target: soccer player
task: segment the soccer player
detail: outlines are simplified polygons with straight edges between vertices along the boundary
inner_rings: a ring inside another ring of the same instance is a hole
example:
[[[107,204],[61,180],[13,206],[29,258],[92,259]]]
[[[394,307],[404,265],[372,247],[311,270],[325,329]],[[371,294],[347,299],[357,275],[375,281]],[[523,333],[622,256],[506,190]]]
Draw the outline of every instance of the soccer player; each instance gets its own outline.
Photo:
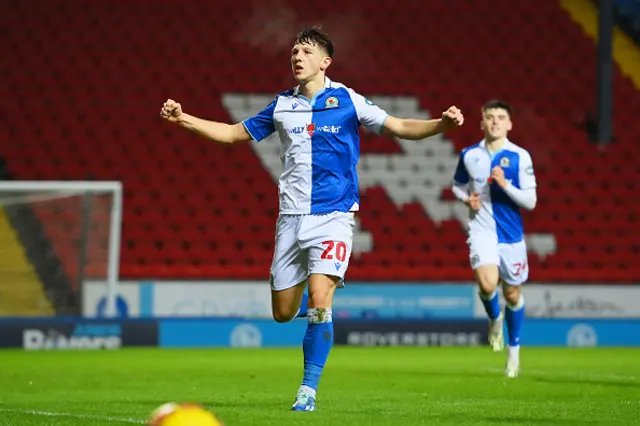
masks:
[[[505,374],[511,378],[517,377],[519,370],[520,331],[524,318],[524,301],[520,286],[528,279],[528,269],[527,252],[520,209],[534,210],[537,201],[535,176],[531,156],[527,151],[508,140],[507,136],[512,127],[512,107],[504,102],[495,99],[486,103],[482,108],[481,128],[484,132],[484,139],[479,143],[462,150],[455,173],[453,189],[455,196],[469,207],[468,243],[470,251],[470,262],[479,286],[479,294],[489,319],[489,344],[496,353],[504,349],[503,320],[506,320],[508,335],[508,353]],[[501,281],[506,302],[505,314],[501,312],[497,287]]]
[[[308,325],[303,341],[304,375],[292,409],[298,411],[315,411],[317,387],[333,342],[332,304],[335,288],[342,287],[352,250],[354,214],[359,208],[358,180],[356,167],[359,157],[359,126],[407,140],[419,140],[462,125],[464,117],[457,107],[448,108],[440,119],[426,120],[397,118],[389,115],[369,100],[342,84],[332,81],[325,75],[332,62],[335,47],[328,35],[315,26],[298,34],[293,43],[290,64],[297,86],[276,96],[272,102],[256,115],[242,122],[231,125],[206,120],[184,113],[180,104],[170,99],[165,102],[161,110],[162,117],[217,142],[228,143],[251,141],[259,142],[276,131],[282,144],[283,171],[279,179],[279,216],[276,223],[274,256],[270,270],[273,318],[280,323],[306,314]]]

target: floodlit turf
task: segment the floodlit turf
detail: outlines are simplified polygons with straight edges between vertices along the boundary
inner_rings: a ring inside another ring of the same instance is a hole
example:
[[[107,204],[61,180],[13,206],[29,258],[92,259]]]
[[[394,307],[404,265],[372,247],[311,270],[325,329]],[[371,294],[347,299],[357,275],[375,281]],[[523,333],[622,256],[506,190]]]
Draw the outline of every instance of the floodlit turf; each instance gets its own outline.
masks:
[[[355,348],[336,347],[333,352],[321,383],[317,413],[289,412],[301,375],[301,350],[190,350],[128,349],[110,352],[40,352],[0,351],[0,426],[91,425],[113,425],[142,424],[152,409],[170,400],[199,402],[216,412],[229,426],[248,425],[453,425],[640,425],[640,349],[522,349],[524,369],[519,379],[511,380],[502,377],[504,354],[492,354],[488,348]]]

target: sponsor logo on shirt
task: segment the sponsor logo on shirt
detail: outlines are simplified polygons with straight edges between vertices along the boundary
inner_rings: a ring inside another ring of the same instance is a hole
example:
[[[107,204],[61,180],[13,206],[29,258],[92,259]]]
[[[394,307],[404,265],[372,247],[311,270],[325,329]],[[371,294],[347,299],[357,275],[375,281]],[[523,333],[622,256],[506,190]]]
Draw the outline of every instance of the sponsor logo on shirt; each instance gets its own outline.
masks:
[[[315,131],[316,127],[315,124],[308,124],[306,128],[307,128],[307,133],[310,135],[308,136],[312,136]]]
[[[286,129],[285,130],[287,134],[301,134],[306,131],[309,136],[312,136],[316,132],[336,134],[340,133],[341,127],[343,126],[339,126],[329,125],[319,126],[313,123],[311,123],[304,126],[300,126]]]

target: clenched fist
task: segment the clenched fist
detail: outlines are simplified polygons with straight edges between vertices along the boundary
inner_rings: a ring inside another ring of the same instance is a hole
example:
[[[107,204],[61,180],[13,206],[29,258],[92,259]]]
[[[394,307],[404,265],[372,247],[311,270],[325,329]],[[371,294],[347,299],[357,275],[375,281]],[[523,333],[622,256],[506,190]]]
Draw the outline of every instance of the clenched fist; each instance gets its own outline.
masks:
[[[460,127],[464,122],[464,117],[461,111],[455,106],[450,106],[442,115],[442,120],[445,128],[450,129]]]
[[[504,171],[501,167],[497,166],[495,166],[491,171],[491,177],[492,181],[499,185],[501,188],[505,188],[508,184],[508,183],[505,178]]]
[[[182,108],[180,104],[169,98],[163,105],[160,113],[162,117],[172,122],[177,122],[179,117],[182,113]]]

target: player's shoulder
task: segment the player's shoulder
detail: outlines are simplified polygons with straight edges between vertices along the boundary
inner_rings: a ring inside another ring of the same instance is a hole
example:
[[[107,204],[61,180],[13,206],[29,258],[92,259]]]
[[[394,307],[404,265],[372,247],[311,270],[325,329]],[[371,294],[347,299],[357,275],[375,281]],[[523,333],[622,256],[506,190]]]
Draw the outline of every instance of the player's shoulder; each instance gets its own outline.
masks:
[[[529,151],[524,148],[516,144],[510,140],[507,140],[503,149],[506,151],[509,151],[514,153],[521,157],[525,158],[529,158],[531,157]]]
[[[329,80],[326,89],[329,94],[336,96],[349,96],[352,100],[357,97],[363,97],[356,90],[342,83]]]
[[[268,108],[275,114],[278,111],[282,109],[288,109],[293,102],[295,102],[296,88],[292,88],[279,93],[272,99],[271,103]]]
[[[326,100],[324,105],[328,108],[347,107],[353,107],[357,110],[363,108],[364,104],[373,105],[373,103],[350,87],[342,83],[328,80],[325,88],[325,92],[323,96]]]
[[[460,155],[460,156],[464,157],[471,153],[473,153],[477,150],[479,152],[482,147],[481,142],[478,142],[478,143],[465,147],[461,150]]]
[[[275,96],[275,100],[276,102],[282,98],[288,99],[294,97],[296,92],[296,88],[292,88],[278,94]]]
[[[341,83],[333,81],[327,79],[327,82],[325,88],[325,92],[326,96],[332,97],[336,97],[340,99],[347,99],[352,100],[355,92],[353,89]]]
[[[325,89],[328,91],[345,91],[351,93],[355,93],[354,89],[342,83],[331,80],[327,78],[326,80],[326,84]]]

